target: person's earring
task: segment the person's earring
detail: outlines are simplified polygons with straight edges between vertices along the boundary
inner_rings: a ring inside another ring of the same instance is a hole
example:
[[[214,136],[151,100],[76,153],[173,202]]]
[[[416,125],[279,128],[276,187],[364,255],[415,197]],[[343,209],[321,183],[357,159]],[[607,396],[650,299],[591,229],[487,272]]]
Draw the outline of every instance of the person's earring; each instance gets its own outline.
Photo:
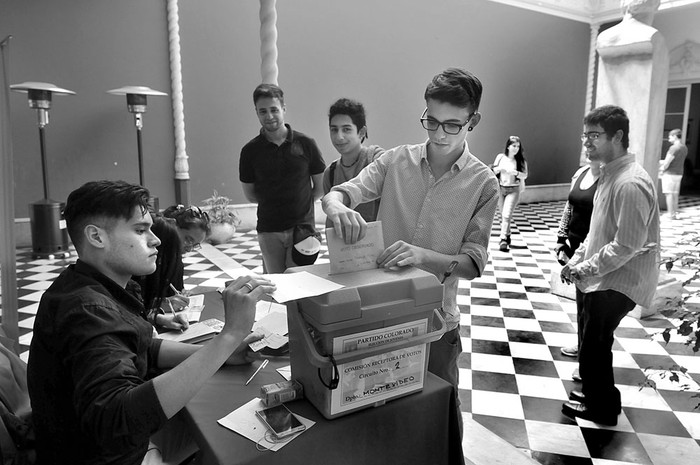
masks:
[[[470,132],[473,130],[473,127],[469,126],[467,130]]]

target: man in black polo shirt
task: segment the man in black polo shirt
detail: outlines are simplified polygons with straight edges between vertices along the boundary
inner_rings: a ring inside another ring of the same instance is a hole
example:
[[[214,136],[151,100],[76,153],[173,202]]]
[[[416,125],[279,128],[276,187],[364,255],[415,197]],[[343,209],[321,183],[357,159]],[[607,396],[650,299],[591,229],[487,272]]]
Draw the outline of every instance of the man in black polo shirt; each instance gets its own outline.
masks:
[[[317,146],[313,139],[291,128],[284,120],[285,108],[283,90],[274,84],[260,84],[254,91],[253,96],[256,112],[262,127],[260,134],[245,145],[241,151],[239,166],[240,179],[246,197],[250,202],[258,203],[257,216],[258,239],[263,257],[265,273],[282,273],[288,267],[295,265],[292,259],[293,235],[294,227],[303,224],[314,225],[314,201],[323,196],[322,181],[325,163]]]

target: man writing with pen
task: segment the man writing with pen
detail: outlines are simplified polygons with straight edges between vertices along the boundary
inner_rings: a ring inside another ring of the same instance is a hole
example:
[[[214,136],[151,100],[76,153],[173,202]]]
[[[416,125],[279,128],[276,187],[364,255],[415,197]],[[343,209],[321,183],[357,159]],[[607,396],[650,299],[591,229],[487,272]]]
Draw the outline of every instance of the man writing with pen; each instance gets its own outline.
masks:
[[[64,212],[67,229],[78,255],[77,263],[67,267],[44,293],[37,312],[29,355],[27,379],[36,435],[37,464],[129,464],[180,463],[197,449],[183,425],[178,427],[177,414],[223,364],[249,363],[248,344],[257,338],[250,334],[257,302],[275,290],[275,285],[263,278],[239,277],[222,292],[225,323],[220,333],[201,346],[153,338],[153,328],[144,318],[146,311],[132,277],[147,275],[155,271],[159,238],[151,231],[152,219],[148,209],[149,192],[145,188],[120,181],[99,181],[87,183],[69,194]]]
[[[367,223],[352,207],[382,197],[377,219],[382,221],[385,244],[390,244],[377,259],[378,266],[390,269],[415,266],[434,274],[444,283],[443,308],[448,330],[440,340],[431,344],[428,370],[454,385],[458,404],[458,358],[461,352],[460,326],[460,312],[457,306],[458,278],[472,279],[480,276],[488,260],[487,248],[498,199],[498,182],[492,171],[469,151],[467,136],[482,118],[478,111],[483,87],[478,78],[466,70],[450,68],[435,76],[425,91],[426,108],[420,118],[420,123],[427,132],[428,139],[424,144],[400,146],[389,150],[361,171],[357,177],[333,188],[323,199],[323,208],[338,235],[350,244],[364,237]]]

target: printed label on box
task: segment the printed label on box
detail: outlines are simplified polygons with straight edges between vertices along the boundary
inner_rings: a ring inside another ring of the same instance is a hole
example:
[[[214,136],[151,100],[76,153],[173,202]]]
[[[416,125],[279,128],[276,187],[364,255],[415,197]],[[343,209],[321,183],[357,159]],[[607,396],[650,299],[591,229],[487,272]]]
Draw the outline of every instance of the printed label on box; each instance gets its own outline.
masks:
[[[357,350],[372,348],[391,343],[395,343],[418,336],[426,334],[427,326],[427,318],[388,327],[341,336],[333,339],[333,354],[337,355]]]
[[[339,384],[337,389],[331,391],[331,415],[369,405],[422,389],[424,379],[427,344],[419,344],[411,347],[388,352],[339,365]],[[406,340],[415,336],[425,334],[428,319],[424,319],[386,328],[334,338],[334,349],[347,348],[351,351]]]

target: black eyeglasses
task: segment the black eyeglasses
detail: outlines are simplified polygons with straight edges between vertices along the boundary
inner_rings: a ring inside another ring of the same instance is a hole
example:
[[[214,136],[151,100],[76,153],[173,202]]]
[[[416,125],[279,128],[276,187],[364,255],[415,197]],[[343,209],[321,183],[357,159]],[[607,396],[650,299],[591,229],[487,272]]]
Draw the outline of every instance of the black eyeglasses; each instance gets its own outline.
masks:
[[[590,132],[582,133],[580,137],[582,142],[584,142],[587,140],[596,140],[601,136],[599,135],[604,134],[604,132],[592,131],[588,131]]]
[[[440,126],[446,134],[455,135],[459,134],[464,127],[468,125],[468,124],[474,116],[473,112],[463,124],[448,122],[440,122],[431,118],[426,118],[425,116],[427,113],[427,107],[423,113],[420,119],[422,125],[426,130],[431,131],[436,131]]]
[[[185,252],[192,252],[192,251],[201,249],[201,244],[196,242],[192,243],[185,242],[184,247],[183,247]]]

